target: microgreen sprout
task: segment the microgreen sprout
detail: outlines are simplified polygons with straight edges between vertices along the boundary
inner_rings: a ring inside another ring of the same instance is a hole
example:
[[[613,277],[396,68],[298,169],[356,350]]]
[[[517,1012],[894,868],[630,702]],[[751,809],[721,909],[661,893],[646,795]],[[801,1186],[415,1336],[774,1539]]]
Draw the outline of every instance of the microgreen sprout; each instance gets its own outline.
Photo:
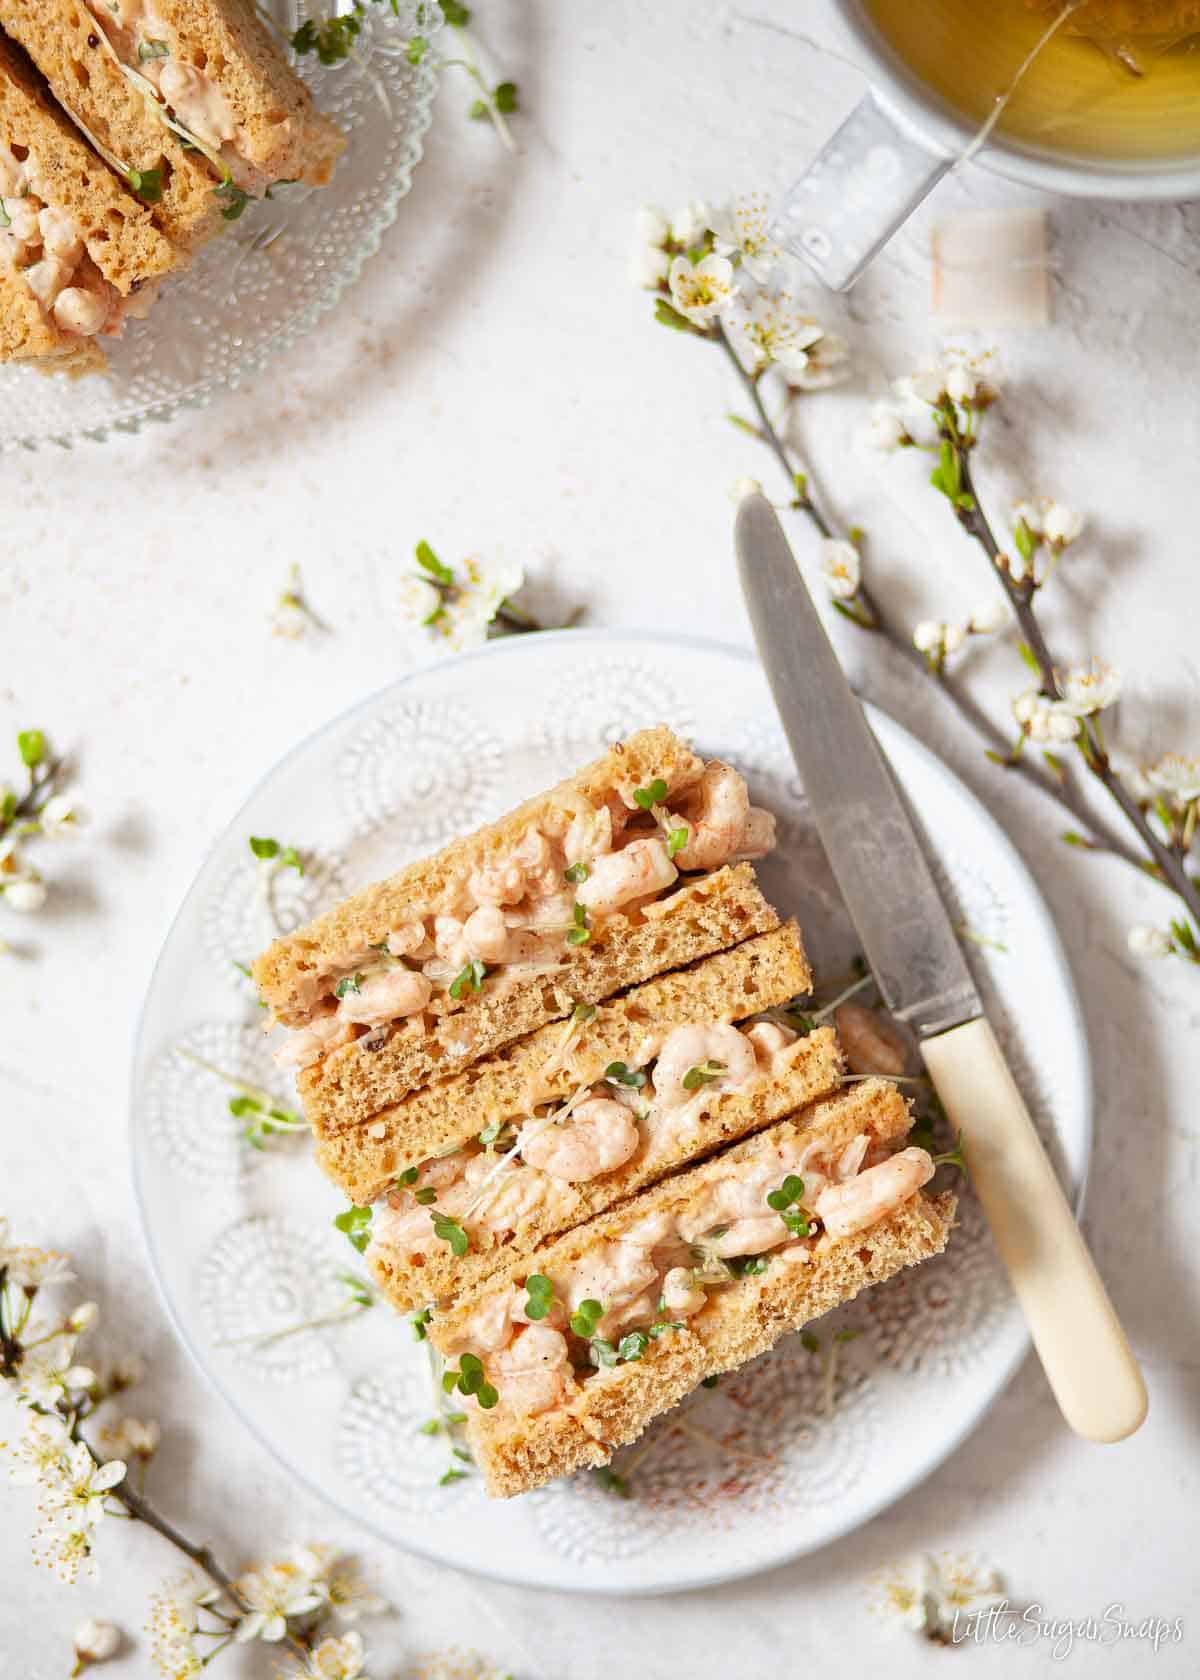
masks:
[[[315,53],[320,63],[329,67],[349,57],[355,40],[361,31],[362,6],[357,3],[351,12],[321,20],[307,19],[290,37],[290,46],[299,54]]]
[[[8,213],[3,197],[0,197],[0,229],[6,228],[11,226],[11,218]]]
[[[603,1078],[610,1083],[621,1085],[631,1089],[641,1089],[648,1083],[646,1074],[638,1070],[631,1070],[624,1061],[614,1061],[605,1068]]]
[[[436,1238],[447,1243],[456,1259],[466,1255],[470,1247],[470,1237],[461,1225],[451,1217],[434,1213],[432,1217],[434,1234]]]
[[[444,1487],[466,1478],[468,1473],[452,1465],[438,1479],[438,1486]],[[493,1389],[488,1392],[495,1392]]]
[[[577,885],[586,881],[589,877],[590,870],[585,862],[577,861],[564,870],[564,880],[573,885]]]
[[[139,61],[144,63],[170,56],[168,43],[159,39],[147,38],[138,43],[137,54]]]
[[[588,1340],[592,1338],[596,1325],[603,1316],[604,1312],[603,1303],[593,1298],[586,1298],[580,1302],[575,1312],[571,1314],[569,1322],[572,1332],[583,1339]]]
[[[573,924],[566,933],[566,942],[573,946],[581,945],[590,941],[591,935],[587,922],[586,908],[577,902],[573,909]]]
[[[403,1188],[413,1185],[417,1182],[420,1168],[416,1166],[411,1166],[398,1175],[395,1182],[397,1188]]]
[[[465,991],[480,992],[488,971],[483,962],[478,959],[473,959],[466,963],[451,983],[449,987],[450,996],[457,1001],[462,999]]]
[[[540,1321],[547,1317],[554,1305],[554,1286],[549,1278],[541,1274],[532,1274],[526,1280],[527,1299],[525,1306],[526,1316],[533,1321]]]
[[[603,1466],[593,1470],[593,1476],[598,1485],[605,1491],[617,1497],[627,1499],[631,1497],[631,1491],[625,1478],[608,1466]]]
[[[595,1004],[580,1002],[575,1005],[571,1018],[574,1023],[585,1024],[593,1020],[598,1012]]]
[[[932,1156],[933,1165],[937,1167],[943,1165],[953,1166],[965,1173],[966,1165],[962,1150],[963,1138],[963,1133],[960,1131],[952,1149]]]
[[[274,861],[279,868],[289,867],[295,869],[298,874],[304,876],[304,867],[302,859],[297,849],[292,846],[282,846],[275,838],[251,836],[249,840],[250,849],[254,856],[261,861]]]
[[[633,797],[637,806],[644,811],[651,811],[654,806],[663,802],[668,796],[669,790],[666,782],[660,778],[656,778],[646,786],[634,790]]]
[[[728,1263],[731,1271],[735,1277],[755,1276],[760,1275],[766,1271],[770,1263],[770,1258],[767,1254],[749,1257],[740,1257],[732,1259]]]
[[[503,1150],[509,1148],[515,1140],[516,1134],[511,1122],[496,1120],[488,1124],[478,1135],[478,1142],[486,1148],[490,1148],[494,1145]]]
[[[726,1063],[716,1060],[709,1060],[688,1069],[684,1075],[682,1082],[684,1090],[694,1091],[721,1078],[728,1071]]]
[[[364,1252],[370,1241],[373,1208],[353,1205],[334,1218],[333,1225],[345,1235],[357,1252]]]
[[[496,1388],[487,1382],[482,1362],[475,1354],[463,1353],[457,1369],[447,1369],[442,1376],[443,1393],[449,1394],[457,1391],[467,1396],[474,1395],[480,1407],[485,1410],[490,1410],[497,1404],[499,1396]]]
[[[413,1191],[414,1200],[419,1205],[426,1206],[437,1202],[437,1190],[431,1186],[424,1186]]]
[[[239,219],[251,201],[250,195],[234,183],[232,176],[228,176],[213,189],[213,196],[222,202],[221,215],[224,220],[231,222]]]
[[[422,1342],[427,1340],[427,1329],[431,1316],[431,1308],[426,1306],[410,1316],[409,1321],[414,1341]]]
[[[804,1193],[804,1181],[795,1175],[789,1174],[778,1189],[768,1193],[766,1199],[769,1206],[778,1213],[789,1232],[798,1237],[811,1235],[810,1223],[801,1211],[788,1211],[798,1206]]]
[[[311,1129],[308,1122],[294,1111],[270,1104],[265,1106],[260,1097],[242,1094],[229,1098],[228,1109],[233,1117],[248,1119],[249,1123],[242,1134],[245,1141],[254,1148],[264,1149],[268,1138],[275,1135],[292,1135],[299,1132],[307,1133]]]
[[[690,836],[690,829],[686,826],[681,826],[670,830],[667,836],[667,850],[669,859],[673,860],[678,853],[687,846]]]
[[[346,976],[339,980],[334,989],[334,996],[340,1000],[351,994],[361,994],[363,975],[359,973],[352,975]]]
[[[620,1339],[617,1350],[619,1359],[624,1362],[635,1362],[640,1361],[650,1340],[648,1333],[640,1329],[629,1332]]]
[[[142,170],[130,167],[126,174],[127,183],[132,191],[145,203],[155,203],[160,201],[162,196],[162,171],[158,168]]]

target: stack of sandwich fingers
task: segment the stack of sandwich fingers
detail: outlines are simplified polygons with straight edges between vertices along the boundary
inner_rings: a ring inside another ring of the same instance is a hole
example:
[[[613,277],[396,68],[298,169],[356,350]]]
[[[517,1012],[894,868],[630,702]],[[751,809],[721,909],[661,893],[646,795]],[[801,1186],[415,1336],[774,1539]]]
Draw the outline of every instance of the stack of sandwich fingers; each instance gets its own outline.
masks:
[[[318,186],[328,180],[345,137],[318,111],[249,0],[0,0],[0,360],[24,360],[75,375],[105,367],[99,337],[120,334],[126,320],[147,313],[162,278],[186,265],[192,252],[274,184],[299,181]]]
[[[585,1466],[599,1467],[702,1381],[766,1351],[780,1336],[945,1247],[955,1200],[924,1192],[935,1168],[926,1150],[904,1145],[913,1118],[890,1079],[847,1077],[836,1033],[788,1010],[813,984],[796,923],[783,922],[761,893],[751,864],[774,845],[774,819],[754,807],[737,770],[699,757],[663,726],[638,732],[547,794],[351,898],[270,947],[252,969],[273,1021],[289,1031],[275,1059],[295,1072],[322,1168],[352,1201],[340,1223],[363,1245],[372,1275],[397,1309],[414,1313],[442,1360],[490,1494],[508,1497]]]

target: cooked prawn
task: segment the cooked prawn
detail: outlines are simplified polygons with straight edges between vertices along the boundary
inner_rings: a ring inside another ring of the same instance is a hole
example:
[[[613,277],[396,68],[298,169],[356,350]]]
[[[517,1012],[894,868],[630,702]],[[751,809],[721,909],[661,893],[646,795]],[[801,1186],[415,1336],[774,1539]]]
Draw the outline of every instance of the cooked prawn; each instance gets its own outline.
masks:
[[[716,1023],[676,1027],[667,1035],[654,1066],[653,1079],[656,1107],[663,1110],[677,1107],[693,1098],[697,1091],[686,1088],[684,1081],[690,1070],[712,1063],[721,1065],[720,1076],[696,1088],[710,1093],[742,1086],[758,1072],[755,1046],[747,1036],[731,1024]]]
[[[687,844],[676,853],[681,868],[688,870],[712,869],[725,862],[737,852],[747,825],[750,811],[749,794],[743,777],[730,766],[715,759],[707,765],[699,782],[684,798],[683,818],[688,830]]]
[[[517,1333],[508,1345],[489,1355],[485,1361],[485,1370],[489,1381],[497,1390],[504,1406],[528,1415],[534,1415],[549,1410],[563,1398],[575,1384],[570,1369],[567,1340],[562,1333],[543,1324],[533,1324]]]
[[[648,837],[632,841],[620,851],[599,856],[592,861],[588,878],[577,888],[576,899],[586,910],[600,914],[611,913],[636,899],[648,897],[671,885],[677,878],[678,872],[668,855],[665,843],[659,837]]]
[[[848,1065],[854,1073],[896,1076],[903,1074],[908,1063],[907,1045],[898,1028],[880,1012],[854,1002],[844,1002],[834,1010],[833,1020],[839,1035]]]
[[[932,1178],[935,1169],[930,1155],[924,1149],[909,1147],[843,1183],[829,1185],[815,1198],[814,1209],[830,1236],[841,1237],[864,1231],[895,1210],[914,1195]]]
[[[680,1266],[670,1268],[664,1276],[662,1288],[662,1304],[665,1311],[673,1316],[686,1317],[700,1311],[707,1304],[707,1292],[694,1284],[693,1273],[689,1268]]]
[[[298,1071],[311,1066],[332,1050],[350,1041],[353,1036],[345,1019],[340,1019],[336,1013],[314,1019],[307,1027],[292,1034],[274,1053],[273,1058],[276,1065],[282,1069]]]
[[[432,985],[422,974],[404,967],[383,971],[364,980],[357,991],[347,991],[339,1004],[338,1013],[342,1021],[371,1026],[378,1025],[418,1013],[426,1007],[432,995]]]
[[[522,1147],[522,1158],[527,1165],[570,1183],[587,1182],[614,1170],[632,1157],[641,1141],[635,1118],[622,1103],[604,1098],[591,1098],[579,1104],[562,1124],[553,1124],[535,1133]]]

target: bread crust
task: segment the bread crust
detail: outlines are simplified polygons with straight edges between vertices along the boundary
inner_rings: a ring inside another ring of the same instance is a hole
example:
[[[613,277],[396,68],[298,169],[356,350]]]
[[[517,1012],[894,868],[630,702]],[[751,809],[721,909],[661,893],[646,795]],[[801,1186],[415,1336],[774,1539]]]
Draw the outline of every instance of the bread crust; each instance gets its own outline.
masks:
[[[654,916],[617,914],[608,917],[586,945],[565,948],[561,969],[509,990],[467,992],[455,1010],[441,1018],[437,1029],[416,1035],[396,1030],[376,1051],[362,1049],[363,1039],[344,1046],[298,1076],[297,1085],[306,1118],[321,1138],[372,1119],[408,1092],[457,1073],[506,1044],[570,1014],[578,1003],[597,1003],[621,989],[685,965],[779,926],[779,916],[763,897],[750,865],[742,864],[687,882],[653,909]]]

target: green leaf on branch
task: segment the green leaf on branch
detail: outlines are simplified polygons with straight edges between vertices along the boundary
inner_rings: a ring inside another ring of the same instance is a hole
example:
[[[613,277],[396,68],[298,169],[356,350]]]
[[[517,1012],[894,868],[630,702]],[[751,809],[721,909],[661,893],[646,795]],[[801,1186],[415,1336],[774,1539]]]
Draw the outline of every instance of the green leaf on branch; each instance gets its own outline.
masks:
[[[1031,565],[1036,547],[1036,542],[1033,534],[1024,519],[1019,518],[1013,528],[1014,543],[1020,555],[1027,565]]]
[[[710,335],[690,321],[664,298],[656,298],[655,303],[654,318],[658,323],[678,331],[689,333],[703,337]]]
[[[453,571],[439,559],[427,541],[422,540],[417,543],[415,550],[415,557],[419,566],[433,577],[439,584],[449,587],[454,585],[455,580]]]

